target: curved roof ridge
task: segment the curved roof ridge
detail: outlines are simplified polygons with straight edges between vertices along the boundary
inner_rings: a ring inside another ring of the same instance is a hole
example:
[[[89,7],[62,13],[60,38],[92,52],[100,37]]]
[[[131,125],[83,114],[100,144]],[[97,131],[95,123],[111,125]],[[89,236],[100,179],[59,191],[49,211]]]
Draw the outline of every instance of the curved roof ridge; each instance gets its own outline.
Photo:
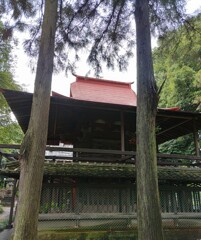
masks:
[[[76,77],[76,81],[80,79],[86,80],[90,80],[94,81],[92,80],[99,81],[112,83],[116,83],[121,85],[121,84],[125,85],[123,84],[127,85],[131,85],[135,82],[134,81],[130,82],[127,82],[112,80],[102,78],[98,78],[86,76],[76,75],[78,74],[73,73],[73,77],[74,76]]]

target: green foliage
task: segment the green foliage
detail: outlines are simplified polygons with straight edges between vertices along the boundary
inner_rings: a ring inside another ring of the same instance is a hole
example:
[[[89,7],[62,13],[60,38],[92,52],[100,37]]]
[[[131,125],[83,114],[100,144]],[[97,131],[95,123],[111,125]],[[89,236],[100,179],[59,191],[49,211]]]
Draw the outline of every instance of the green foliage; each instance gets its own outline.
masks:
[[[153,50],[155,77],[159,88],[164,80],[166,81],[160,95],[159,106],[164,108],[178,106],[183,110],[190,111],[195,111],[198,107],[201,101],[201,47],[200,43],[201,39],[201,14],[188,20],[188,22],[190,29],[183,25],[176,31],[169,32],[164,36],[159,38],[159,47]],[[163,144],[161,144],[159,148],[160,152],[184,154],[195,154],[195,149],[192,135],[188,135],[177,139],[171,140]]]
[[[195,148],[193,140],[193,138],[192,134],[185,136],[177,138],[179,139],[174,139],[166,142],[160,145],[159,148],[159,152],[162,152],[170,154],[180,154],[185,155],[183,154],[194,155],[195,153]]]
[[[95,240],[93,239],[100,240],[122,240],[120,239],[129,240],[133,240],[137,239],[137,235],[136,231],[132,230],[133,231],[124,232],[118,231],[120,232],[110,231],[106,232],[102,231],[98,231],[80,232],[71,232],[59,231],[39,232],[39,240],[51,240],[55,239],[60,240]]]
[[[17,123],[16,122],[12,122],[8,124],[5,125],[7,126],[1,126],[0,124],[0,143],[19,144],[21,144],[21,142],[23,138],[23,133],[21,129]]]
[[[117,67],[121,70],[127,69],[129,59],[133,56],[133,50],[135,43],[135,32],[134,23],[135,1],[128,0],[124,1],[120,0],[111,1],[95,0],[75,1],[59,0],[57,27],[55,46],[55,59],[54,63],[55,71],[64,70],[74,71],[75,64],[83,53],[81,50],[84,49],[89,53],[88,57],[88,61],[97,74],[101,72],[103,63],[109,68],[113,69]],[[40,1],[23,0],[17,1],[7,0],[0,0],[3,9],[2,13],[10,13],[7,23],[6,31],[4,31],[4,36],[11,36],[13,30],[21,30],[19,31],[29,30],[30,36],[24,43],[25,50],[31,56],[36,57],[38,53],[41,31],[42,20],[44,8],[44,1]],[[170,29],[176,28],[178,24],[185,21],[184,7],[185,5],[185,0],[163,0],[157,1],[153,0],[149,0],[150,14],[152,33],[161,34]],[[10,15],[13,17],[13,22],[10,21]]]
[[[4,230],[4,228],[5,230],[8,224],[8,220],[3,220],[5,221],[0,221],[0,232]]]
[[[2,206],[0,204],[0,213],[1,215],[4,211]]]
[[[16,89],[20,89],[19,85],[13,80],[12,69],[13,59],[12,61],[11,52],[12,48],[9,40],[5,40],[3,36],[4,35],[4,31],[5,29],[2,23],[0,23],[0,77],[0,88]],[[1,93],[0,95],[0,142],[3,143],[19,143],[21,142],[22,134],[23,136],[22,131],[19,126],[16,122],[12,120],[11,113],[11,111]]]
[[[192,26],[190,29],[183,25],[176,31],[169,32],[164,36],[159,39],[159,47],[154,50],[153,53],[155,76],[158,86],[160,87],[163,81],[166,81],[163,88],[160,96],[159,107],[166,107],[179,106],[182,110],[195,111],[201,101],[201,57],[200,59],[201,51],[201,47],[200,43],[201,39],[201,14],[198,16],[188,20],[189,25]]]
[[[96,231],[96,232],[90,231],[92,232],[77,232],[57,231],[40,231],[39,234],[39,240],[91,240],[136,240],[137,238],[137,231],[133,230],[129,232],[120,231],[116,232],[115,231],[109,232]],[[195,229],[183,229],[175,228],[177,229],[170,228],[172,229],[165,229],[164,233],[167,240],[189,239],[199,239],[200,235],[200,231],[195,231]]]

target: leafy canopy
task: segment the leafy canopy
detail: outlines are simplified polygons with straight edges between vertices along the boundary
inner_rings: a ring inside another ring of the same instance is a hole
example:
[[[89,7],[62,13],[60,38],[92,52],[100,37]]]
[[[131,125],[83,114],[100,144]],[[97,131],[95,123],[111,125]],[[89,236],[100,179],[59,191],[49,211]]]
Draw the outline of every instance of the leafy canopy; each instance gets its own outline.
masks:
[[[12,48],[9,39],[5,39],[4,36],[4,31],[5,29],[2,23],[0,21],[0,88],[16,89],[20,90],[20,87],[13,79],[12,69],[13,65],[13,60],[11,54]],[[3,143],[20,143],[22,138],[22,131],[19,126],[16,122],[12,120],[11,113],[11,111],[1,93],[0,98],[0,142]]]
[[[109,68],[113,69],[117,67],[121,70],[126,70],[129,60],[133,55],[133,49],[135,42],[135,30],[134,23],[135,1],[131,0],[77,0],[71,1],[63,0],[59,0],[58,16],[55,51],[55,71],[66,69],[74,72],[75,64],[80,58],[84,49],[88,54],[88,61],[97,74],[101,72],[103,63]],[[9,13],[13,20],[11,25],[9,20],[6,22],[7,26],[7,35],[11,34],[13,30],[18,30],[22,31],[27,30],[30,34],[30,38],[25,41],[24,45],[27,53],[35,57],[38,53],[41,31],[41,26],[44,8],[44,1],[40,0],[33,1],[31,0],[21,0],[17,1],[7,0],[0,0],[3,10],[1,14],[10,12]],[[163,0],[157,1],[153,0],[149,0],[151,27],[151,31],[158,35],[176,27],[180,23],[185,21],[185,0]]]
[[[188,23],[191,28],[187,28],[183,25],[178,28],[177,30],[168,32],[168,33],[159,39],[159,47],[154,50],[153,53],[155,76],[157,83],[160,86],[165,78],[166,80],[163,89],[161,93],[159,104],[160,107],[167,107],[178,106],[185,110],[189,110],[194,111],[198,107],[201,102],[201,47],[200,43],[201,39],[201,13],[199,15],[188,20]]]
[[[188,22],[190,28],[187,28],[183,25],[176,30],[167,32],[166,35],[159,37],[159,46],[153,52],[154,67],[155,71],[155,76],[158,86],[160,86],[165,79],[165,83],[161,92],[159,103],[159,107],[168,107],[179,106],[182,110],[193,111],[197,110],[200,111],[199,106],[201,102],[201,47],[200,43],[201,39],[201,14],[189,19]],[[195,154],[195,148],[192,134],[172,140],[160,145],[159,149],[161,152],[183,154]],[[201,144],[201,137],[200,142]]]

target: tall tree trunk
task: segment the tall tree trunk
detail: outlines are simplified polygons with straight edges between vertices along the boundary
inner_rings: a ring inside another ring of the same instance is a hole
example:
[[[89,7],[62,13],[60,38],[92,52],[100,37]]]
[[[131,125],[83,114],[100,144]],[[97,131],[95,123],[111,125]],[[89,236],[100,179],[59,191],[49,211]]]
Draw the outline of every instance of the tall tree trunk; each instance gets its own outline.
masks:
[[[51,84],[52,80],[54,50],[57,14],[58,0],[45,0],[45,9],[43,21],[42,30],[36,76],[35,81],[35,86],[32,105],[31,115],[28,129],[23,141],[21,148],[20,165],[21,169],[19,191],[19,199],[15,223],[14,240],[33,240],[37,239],[38,215],[40,203],[40,199],[44,165],[44,159],[47,137],[48,123],[50,99]]]
[[[147,0],[136,0],[135,18],[136,22],[137,52],[137,165],[136,163],[137,171],[137,204],[138,226],[138,240],[162,240],[163,238],[162,222],[161,218],[159,194],[158,188],[157,165],[155,129],[155,121],[158,101],[156,85],[154,78],[151,50],[150,24],[149,21],[149,6]]]

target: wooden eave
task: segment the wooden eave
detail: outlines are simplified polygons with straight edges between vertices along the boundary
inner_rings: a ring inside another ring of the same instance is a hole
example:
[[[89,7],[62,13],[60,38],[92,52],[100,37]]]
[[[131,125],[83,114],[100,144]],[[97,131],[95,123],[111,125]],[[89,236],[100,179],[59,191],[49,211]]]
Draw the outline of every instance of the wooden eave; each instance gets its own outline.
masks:
[[[85,126],[80,126],[83,122],[84,119],[86,121],[98,118],[103,115],[106,119],[110,118],[114,121],[115,119],[120,120],[120,114],[124,113],[125,130],[128,132],[132,132],[134,137],[136,130],[136,107],[114,104],[78,100],[71,98],[51,97],[50,111],[49,118],[48,141],[52,144],[57,144],[63,133],[66,134],[66,138],[71,142],[75,141],[76,133]],[[196,113],[158,109],[157,113],[156,124],[158,130],[156,133],[157,142],[160,143],[194,132],[195,125],[197,130],[201,129],[201,113]],[[23,131],[26,132],[29,121],[33,94],[29,93],[4,89],[0,89],[5,98],[16,117]],[[110,134],[107,135],[107,131],[105,131],[105,139],[110,136],[120,140],[120,136],[116,133]],[[100,136],[104,136],[103,132]]]

